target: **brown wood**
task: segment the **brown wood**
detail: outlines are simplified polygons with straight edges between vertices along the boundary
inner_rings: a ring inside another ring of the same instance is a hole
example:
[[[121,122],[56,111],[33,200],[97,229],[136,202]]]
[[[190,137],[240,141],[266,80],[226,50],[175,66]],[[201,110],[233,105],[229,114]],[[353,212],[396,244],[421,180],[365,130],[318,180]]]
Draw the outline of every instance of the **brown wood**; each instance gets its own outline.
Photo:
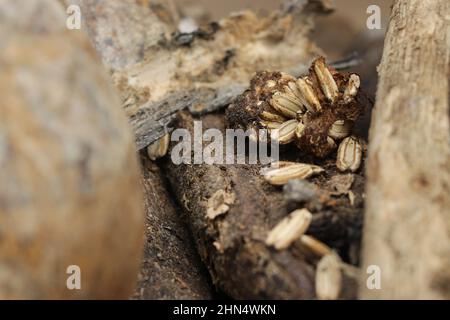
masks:
[[[164,168],[168,176],[173,193],[184,210],[201,258],[207,267],[216,286],[233,298],[244,299],[315,299],[315,267],[319,258],[307,250],[297,241],[287,249],[278,251],[266,245],[265,240],[269,231],[292,210],[304,207],[313,212],[313,221],[307,233],[325,242],[343,255],[348,256],[352,246],[359,245],[359,233],[363,207],[363,190],[362,175],[354,174],[354,181],[350,187],[356,198],[355,204],[351,205],[346,194],[331,194],[335,188],[330,186],[329,178],[319,177],[311,179],[315,195],[309,200],[300,203],[288,201],[281,188],[269,185],[262,177],[259,165],[190,165],[186,164],[176,165],[168,158],[165,162]],[[208,216],[209,200],[220,190],[233,196],[234,201],[229,202],[229,210],[213,218]],[[356,298],[356,282],[352,273],[344,272],[344,278],[341,298]],[[224,115],[215,114],[202,117],[203,129],[213,128],[225,130]],[[179,115],[176,126],[192,130],[192,118],[187,112]],[[327,159],[321,164],[327,169],[326,177],[332,177],[337,174],[333,159]],[[300,160],[298,150],[289,153],[295,158],[285,160]]]
[[[138,149],[142,149],[163,135],[177,111],[188,107],[192,113],[199,114],[212,111],[225,106],[246,88],[250,79],[256,71],[263,69],[284,71],[296,74],[304,72],[312,59],[322,53],[308,37],[313,25],[313,17],[317,14],[330,12],[332,8],[328,0],[289,1],[279,10],[267,16],[259,16],[250,11],[241,12],[206,26],[191,34],[177,34],[176,17],[170,1],[160,6],[152,5],[155,1],[143,0],[64,0],[66,4],[75,3],[80,5],[84,20],[84,27],[106,66],[111,70],[113,80],[121,95],[124,108],[134,129]]]
[[[370,135],[367,174],[367,206],[364,237],[364,271],[370,264],[381,267],[381,290],[368,290],[365,277],[361,281],[361,298],[405,299],[430,298],[450,299],[450,181],[449,108],[450,2],[446,0],[397,0],[394,5],[381,64],[379,68],[380,78]]]
[[[155,163],[149,160],[146,155],[141,155],[142,171],[142,184],[144,192],[144,204],[146,215],[145,231],[146,239],[142,263],[137,287],[132,299],[211,299],[213,290],[210,285],[207,272],[200,260],[195,248],[193,239],[187,227],[180,216],[180,210],[176,205],[166,188],[166,182],[161,171]]]

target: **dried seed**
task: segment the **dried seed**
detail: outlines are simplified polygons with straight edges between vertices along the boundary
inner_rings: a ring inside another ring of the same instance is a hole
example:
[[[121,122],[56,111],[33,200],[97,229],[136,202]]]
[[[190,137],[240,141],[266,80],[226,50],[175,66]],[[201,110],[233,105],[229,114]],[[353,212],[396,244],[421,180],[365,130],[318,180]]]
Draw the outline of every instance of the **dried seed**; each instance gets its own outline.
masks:
[[[286,144],[292,142],[295,137],[295,130],[297,126],[298,122],[295,120],[289,120],[280,125],[277,129],[274,130],[272,137],[277,140],[281,144]]]
[[[345,171],[349,170],[353,172],[357,171],[360,166],[361,162],[362,154],[362,146],[358,138],[354,137],[355,136],[351,136],[344,139],[341,143],[338,150],[336,164],[337,168],[341,171]]]
[[[266,244],[274,247],[278,250],[286,249],[296,240],[301,236],[302,236],[309,226],[312,219],[312,214],[306,209],[300,209],[292,212],[285,218],[278,223],[269,233],[266,240]]]
[[[297,112],[299,113],[304,113],[306,110],[305,106],[304,108],[305,102],[305,100],[298,87],[295,81],[290,81],[287,86],[284,87],[286,93],[293,97],[298,104],[300,105],[300,108],[301,110]]]
[[[298,163],[296,163],[291,165],[287,165],[280,168],[268,171],[264,176],[265,180],[274,185],[282,185],[286,184],[289,180],[294,179],[306,179],[316,174],[318,174],[324,171],[321,167],[313,165]]]
[[[281,74],[281,79],[279,80],[288,81],[295,81],[295,77],[294,77],[291,75],[285,72],[280,72]]]
[[[291,118],[296,118],[297,114],[297,112],[301,110],[301,105],[294,99],[289,95],[284,93],[278,92],[276,92],[272,97],[270,101],[271,106],[276,110],[282,114],[284,116]]]
[[[162,157],[166,155],[168,150],[170,140],[170,136],[167,132],[164,136],[159,139],[148,146],[147,151],[149,158],[153,161]]]
[[[330,147],[330,149],[335,149],[337,145],[336,144],[335,142],[331,137],[327,136],[327,142]]]
[[[308,202],[318,197],[320,193],[319,188],[314,184],[306,180],[298,179],[290,180],[287,184],[283,186],[283,196],[286,201],[290,202],[303,203]]]
[[[251,141],[255,143],[258,143],[259,137],[258,138],[259,133],[259,129],[258,131],[254,126],[250,125],[249,127],[248,125],[247,131],[250,130],[249,139]]]
[[[331,248],[327,246],[327,245],[311,236],[307,235],[303,235],[300,239],[302,245],[303,245],[310,250],[310,251],[319,256],[323,256],[331,253],[332,252]]]
[[[319,112],[322,110],[321,105],[313,89],[310,84],[309,85],[305,78],[299,78],[296,83],[303,98],[303,102],[305,106],[310,112],[314,113]]]
[[[326,65],[323,59],[317,59],[314,63],[314,70],[317,77],[321,86],[323,92],[329,101],[335,102],[338,97],[339,91],[336,83],[330,71]]]
[[[344,102],[347,103],[351,102],[357,94],[360,87],[360,78],[359,76],[355,74],[351,74],[345,90],[343,96]]]
[[[321,300],[334,300],[338,299],[341,290],[342,284],[342,274],[341,270],[342,266],[342,262],[338,255],[334,253],[326,255],[322,257],[317,266],[316,273],[315,281],[316,293],[317,298]]]
[[[305,129],[305,125],[303,123],[299,122],[297,125],[296,129],[295,130],[295,137],[296,135],[297,139],[300,139],[301,138]]]
[[[348,196],[349,200],[351,206],[354,206],[355,202],[355,195],[351,190],[348,192]]]
[[[303,108],[303,104],[302,100],[303,100],[298,88],[295,82],[289,82],[287,86],[286,84],[284,87],[284,94],[285,94],[299,105],[302,110]]]
[[[262,111],[259,115],[260,118],[267,121],[271,121],[278,122],[282,123],[286,121],[286,118],[278,114],[270,112],[271,111]]]
[[[279,128],[282,124],[283,123],[272,121],[260,121],[259,123],[264,127],[270,129],[279,129]]]
[[[328,134],[331,138],[339,140],[344,138],[348,136],[350,134],[352,126],[352,122],[343,120],[336,120],[332,125],[329,130]]]

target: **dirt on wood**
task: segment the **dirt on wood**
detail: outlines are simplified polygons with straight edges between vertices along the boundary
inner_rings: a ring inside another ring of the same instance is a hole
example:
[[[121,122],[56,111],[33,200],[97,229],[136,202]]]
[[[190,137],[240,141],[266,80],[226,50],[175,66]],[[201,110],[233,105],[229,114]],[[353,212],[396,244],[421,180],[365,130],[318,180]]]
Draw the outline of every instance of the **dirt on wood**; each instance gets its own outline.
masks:
[[[279,251],[264,244],[268,231],[291,211],[300,208],[308,208],[313,214],[313,221],[307,233],[335,249],[344,260],[353,264],[358,265],[363,213],[363,200],[364,188],[363,167],[358,173],[342,175],[338,173],[333,159],[320,160],[301,154],[295,147],[282,150],[282,160],[298,161],[319,164],[326,170],[325,174],[310,180],[314,195],[308,199],[297,199],[284,193],[282,188],[270,185],[262,177],[259,165],[175,165],[168,159],[164,164],[164,170],[168,176],[173,193],[184,210],[202,260],[206,265],[215,285],[233,298],[262,299],[315,299],[315,267],[320,257],[310,252],[298,241],[286,250]],[[231,194],[234,200],[228,203],[228,210],[212,218],[208,214],[211,198],[220,191]],[[202,117],[203,129],[213,128],[225,130],[225,122],[223,112]],[[192,129],[193,118],[186,112],[178,114],[178,127]],[[354,286],[343,291],[348,297],[355,297],[355,281],[348,281]]]

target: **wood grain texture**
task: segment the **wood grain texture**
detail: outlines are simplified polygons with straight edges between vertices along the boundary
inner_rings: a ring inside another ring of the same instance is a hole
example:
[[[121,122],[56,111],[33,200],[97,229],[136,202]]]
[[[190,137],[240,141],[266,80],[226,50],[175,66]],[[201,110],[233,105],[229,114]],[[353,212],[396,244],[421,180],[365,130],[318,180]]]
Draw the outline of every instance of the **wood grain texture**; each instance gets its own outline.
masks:
[[[396,0],[393,8],[389,29],[386,36],[384,52],[379,71],[380,77],[370,136],[367,175],[367,206],[364,237],[364,268],[374,264],[381,268],[381,290],[369,290],[366,286],[366,278],[361,281],[361,298],[408,299],[450,299],[450,168],[449,83],[450,27],[450,2],[446,0]]]
[[[313,25],[314,15],[332,11],[328,0],[301,0],[289,1],[279,10],[267,16],[260,16],[250,11],[240,12],[205,26],[190,34],[181,34],[177,32],[176,18],[169,1],[163,6],[155,6],[155,1],[117,0],[65,0],[65,3],[79,3],[85,22],[83,26],[105,64],[111,71],[113,80],[121,95],[124,107],[134,130],[138,149],[143,149],[164,134],[177,111],[186,108],[197,114],[213,111],[228,104],[236,96],[242,92],[255,72],[262,69],[286,71],[295,74],[304,73],[311,59],[322,53],[308,37]]]

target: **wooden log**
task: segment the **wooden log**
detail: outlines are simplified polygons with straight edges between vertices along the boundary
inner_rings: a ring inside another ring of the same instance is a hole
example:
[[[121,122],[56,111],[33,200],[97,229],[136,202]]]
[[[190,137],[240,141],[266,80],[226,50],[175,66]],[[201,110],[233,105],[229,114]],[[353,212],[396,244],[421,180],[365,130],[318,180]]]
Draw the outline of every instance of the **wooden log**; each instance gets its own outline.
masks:
[[[450,2],[446,0],[396,0],[393,7],[389,29],[387,33],[382,61],[379,70],[380,78],[370,134],[367,174],[367,207],[364,231],[364,270],[372,264],[381,269],[381,290],[369,289],[364,277],[361,281],[361,298],[402,299],[450,299],[450,135],[449,116]]]
[[[362,216],[362,201],[363,185],[359,173],[355,178],[355,183],[350,183],[342,193],[336,191],[336,184],[330,184],[329,179],[320,176],[312,180],[313,195],[308,199],[301,200],[293,196],[284,195],[281,189],[268,184],[261,175],[259,165],[237,164],[233,165],[181,164],[176,166],[168,156],[164,165],[174,194],[186,213],[188,222],[201,257],[207,267],[216,286],[232,297],[239,299],[312,299],[316,298],[315,287],[315,268],[320,256],[311,253],[298,239],[287,249],[277,250],[266,244],[267,233],[290,212],[300,208],[307,208],[313,212],[313,218],[308,234],[326,242],[347,259],[350,246],[359,244],[358,232]],[[354,298],[356,294],[356,281],[349,273],[343,272],[343,287],[340,298]],[[224,115],[216,114],[202,117],[203,129],[213,128],[221,130],[225,129]],[[176,126],[193,130],[193,118],[187,113],[180,113]],[[338,175],[334,160],[328,159],[321,164],[327,168],[326,177]],[[308,158],[299,158],[298,150],[289,152],[292,158],[283,160],[308,160]],[[356,202],[352,205],[346,193],[349,189],[355,193]]]
[[[189,300],[200,299],[211,299],[213,290],[210,285],[207,272],[200,260],[193,241],[192,236],[180,216],[180,210],[176,205],[166,188],[166,181],[156,163],[149,160],[147,156],[142,154],[141,158],[142,168],[142,182],[144,193],[144,201],[146,216],[146,239],[141,270],[137,287],[132,299],[185,299]]]

